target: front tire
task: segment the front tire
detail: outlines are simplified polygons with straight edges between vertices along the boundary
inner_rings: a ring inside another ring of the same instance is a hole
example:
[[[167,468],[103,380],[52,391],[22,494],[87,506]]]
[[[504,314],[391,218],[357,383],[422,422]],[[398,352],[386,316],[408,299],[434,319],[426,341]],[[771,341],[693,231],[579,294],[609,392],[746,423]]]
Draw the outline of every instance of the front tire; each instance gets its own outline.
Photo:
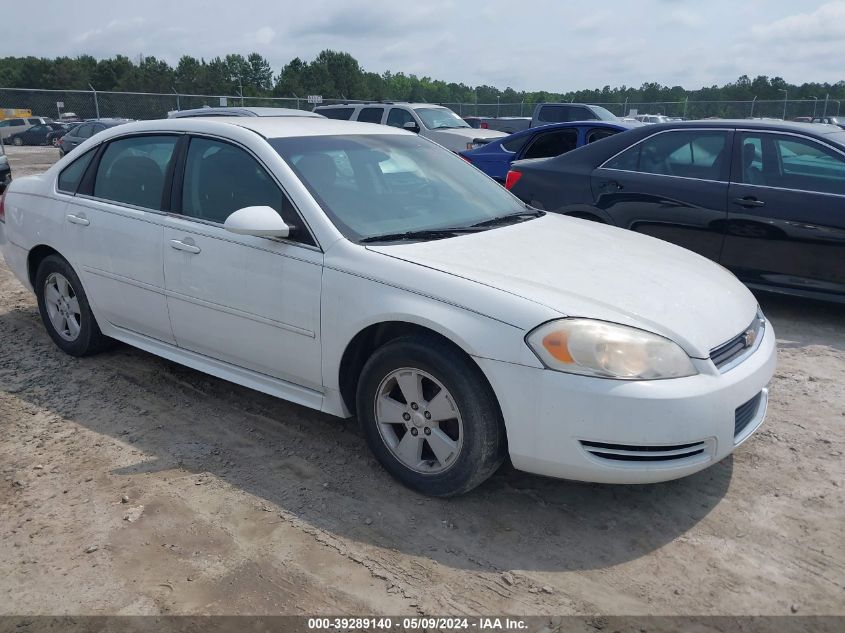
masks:
[[[59,348],[70,355],[79,357],[95,354],[111,346],[112,340],[102,334],[94,316],[79,278],[68,262],[58,255],[52,255],[45,258],[38,267],[35,283],[39,311],[47,332]]]
[[[388,472],[406,486],[427,495],[444,497],[466,493],[490,477],[503,461],[506,451],[504,425],[495,395],[478,368],[463,354],[446,343],[433,337],[416,336],[396,339],[377,350],[365,364],[359,381],[356,400],[358,417],[371,450]]]

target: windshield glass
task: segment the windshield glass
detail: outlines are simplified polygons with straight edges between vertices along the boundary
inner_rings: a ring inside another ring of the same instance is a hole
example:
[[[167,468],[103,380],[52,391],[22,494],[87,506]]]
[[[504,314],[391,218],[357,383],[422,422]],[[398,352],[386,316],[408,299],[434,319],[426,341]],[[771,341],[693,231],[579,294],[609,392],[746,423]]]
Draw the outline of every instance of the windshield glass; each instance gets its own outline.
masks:
[[[451,110],[444,108],[415,108],[414,110],[428,129],[459,128],[468,128],[472,127]]]
[[[269,143],[291,167],[341,233],[353,241],[386,234],[465,227],[501,216],[526,211],[525,206],[497,183],[448,150],[416,135],[392,134],[317,136],[269,139]]]
[[[605,108],[600,106],[594,105],[590,105],[593,112],[598,118],[599,120],[610,121],[617,121],[618,117],[611,112]]]

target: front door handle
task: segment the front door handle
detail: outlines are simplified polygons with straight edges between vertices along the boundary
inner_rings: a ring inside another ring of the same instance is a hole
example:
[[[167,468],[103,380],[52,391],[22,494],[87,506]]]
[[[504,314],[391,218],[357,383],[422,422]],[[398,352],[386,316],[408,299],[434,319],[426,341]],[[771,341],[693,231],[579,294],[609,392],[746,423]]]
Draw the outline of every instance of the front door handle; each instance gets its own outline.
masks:
[[[193,244],[189,244],[178,240],[170,240],[170,244],[172,248],[189,253],[193,254],[197,254],[201,252],[201,248]]]
[[[82,226],[86,226],[90,225],[90,221],[86,217],[82,216],[72,215],[74,214],[69,214],[65,217],[70,223],[77,224]]]
[[[737,205],[745,207],[761,207],[765,206],[765,202],[761,201],[754,197],[748,196],[749,197],[738,198],[734,198],[733,201]]]

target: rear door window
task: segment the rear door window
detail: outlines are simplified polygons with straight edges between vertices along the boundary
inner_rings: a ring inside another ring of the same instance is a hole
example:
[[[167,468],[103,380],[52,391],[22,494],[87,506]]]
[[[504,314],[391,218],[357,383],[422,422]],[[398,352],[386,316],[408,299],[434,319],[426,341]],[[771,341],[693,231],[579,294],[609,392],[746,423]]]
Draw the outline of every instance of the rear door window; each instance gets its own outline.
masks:
[[[343,120],[349,120],[354,112],[354,108],[350,107],[342,107],[338,108],[328,108],[317,110],[318,113],[330,119]]]
[[[358,113],[357,121],[362,122],[381,123],[384,111],[384,108],[376,107],[371,107],[369,108],[364,108]]]
[[[692,130],[690,131],[675,131],[656,134],[637,144],[605,163],[602,167],[635,172],[711,180],[727,180],[726,170],[729,163],[728,140],[728,132],[715,130]]]
[[[73,136],[85,139],[93,135],[94,128],[93,124],[89,123],[80,126],[73,131]]]
[[[586,143],[589,144],[598,140],[612,136],[618,133],[619,131],[614,129],[608,128],[595,128],[588,131],[586,135]]]
[[[522,158],[541,158],[557,156],[569,152],[577,147],[578,130],[574,128],[559,130],[539,134],[526,150]]]
[[[107,200],[155,210],[160,210],[168,164],[171,159],[177,140],[176,136],[142,136],[115,140],[108,144],[101,158],[97,171],[93,196]]]
[[[501,147],[506,151],[514,153],[520,150],[531,137],[529,133],[524,135],[501,143]]]

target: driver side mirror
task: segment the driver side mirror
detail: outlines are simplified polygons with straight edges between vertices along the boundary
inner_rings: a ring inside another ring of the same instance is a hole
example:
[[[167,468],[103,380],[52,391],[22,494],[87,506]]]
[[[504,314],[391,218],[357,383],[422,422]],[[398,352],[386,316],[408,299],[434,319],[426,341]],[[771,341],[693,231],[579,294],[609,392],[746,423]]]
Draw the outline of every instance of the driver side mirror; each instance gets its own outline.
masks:
[[[243,235],[250,235],[260,237],[288,237],[290,233],[290,228],[273,208],[266,206],[252,206],[237,210],[227,217],[224,223],[224,228],[233,233]]]
[[[411,131],[415,133],[419,133],[420,129],[418,125],[415,121],[409,121],[403,124],[403,129]]]

